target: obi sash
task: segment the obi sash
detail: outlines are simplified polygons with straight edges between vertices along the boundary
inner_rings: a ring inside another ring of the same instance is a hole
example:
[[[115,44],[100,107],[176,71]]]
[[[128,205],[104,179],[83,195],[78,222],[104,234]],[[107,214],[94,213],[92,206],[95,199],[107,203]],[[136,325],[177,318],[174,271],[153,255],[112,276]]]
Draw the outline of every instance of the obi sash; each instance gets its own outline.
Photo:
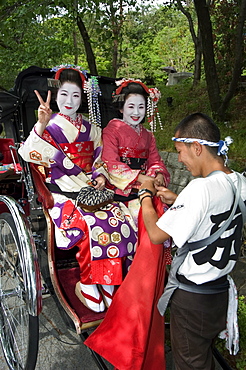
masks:
[[[87,141],[85,142],[61,143],[59,144],[62,149],[67,156],[69,157],[72,162],[78,166],[84,171],[87,173],[92,171],[94,148],[93,141]]]
[[[121,162],[125,163],[132,169],[137,169],[146,170],[146,162],[148,158],[149,154],[149,150],[147,149],[139,149],[124,147],[120,147],[118,152],[120,157]]]

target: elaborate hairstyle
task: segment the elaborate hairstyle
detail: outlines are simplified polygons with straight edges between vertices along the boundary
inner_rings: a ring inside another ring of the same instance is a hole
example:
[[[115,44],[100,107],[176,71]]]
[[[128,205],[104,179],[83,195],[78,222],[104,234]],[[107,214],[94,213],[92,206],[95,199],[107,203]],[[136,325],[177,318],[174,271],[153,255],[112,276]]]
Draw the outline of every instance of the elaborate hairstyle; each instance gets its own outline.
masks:
[[[53,69],[50,70],[55,72],[55,74],[54,79],[59,80],[62,84],[65,82],[70,82],[74,83],[83,90],[85,81],[86,81],[87,77],[87,71],[83,70],[80,66],[77,66],[69,64],[62,64],[62,65],[51,68]]]
[[[147,107],[147,98],[149,95],[149,91],[148,87],[138,80],[123,80],[119,81],[116,81],[117,86],[120,82],[119,88],[118,86],[114,92],[113,91],[112,98],[113,98],[112,103],[115,108],[119,110],[122,109],[127,98],[130,94],[138,94],[144,96],[146,100],[146,109]]]
[[[149,88],[140,80],[126,79],[122,79],[124,80],[116,81],[116,85],[118,86],[112,95],[112,104],[116,109],[121,110],[123,107],[127,98],[131,94],[137,94],[141,95],[145,98],[146,106],[146,110],[148,121],[150,125],[152,131],[156,131],[156,119],[159,123],[162,130],[162,125],[157,107],[157,104],[161,95],[160,91],[156,88]]]

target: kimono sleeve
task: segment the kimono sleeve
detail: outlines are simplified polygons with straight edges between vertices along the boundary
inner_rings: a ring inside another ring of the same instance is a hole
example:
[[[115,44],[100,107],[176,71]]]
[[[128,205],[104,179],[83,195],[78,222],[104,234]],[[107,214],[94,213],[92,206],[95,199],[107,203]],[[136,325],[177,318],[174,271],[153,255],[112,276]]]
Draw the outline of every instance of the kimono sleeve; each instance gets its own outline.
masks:
[[[149,149],[149,157],[147,163],[147,170],[146,175],[149,176],[155,177],[158,173],[160,173],[164,176],[165,182],[165,186],[167,187],[170,181],[170,175],[160,155],[156,145],[156,141],[154,135],[150,132],[151,137],[151,141]]]
[[[30,133],[30,134],[24,143],[22,143],[18,151],[22,158],[27,162],[31,162],[37,164],[42,165],[46,167],[50,167],[54,157],[57,152],[57,149],[37,134],[35,130],[35,125],[34,127]]]

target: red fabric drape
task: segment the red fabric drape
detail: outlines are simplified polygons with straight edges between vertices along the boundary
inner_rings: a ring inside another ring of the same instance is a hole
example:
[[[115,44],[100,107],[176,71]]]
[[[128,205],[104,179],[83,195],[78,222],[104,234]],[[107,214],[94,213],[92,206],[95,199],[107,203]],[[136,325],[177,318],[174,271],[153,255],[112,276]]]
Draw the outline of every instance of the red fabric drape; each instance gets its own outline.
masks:
[[[141,210],[139,216],[139,242],[135,256],[129,272],[117,292],[109,309],[103,321],[100,325],[89,337],[85,342],[86,345],[95,351],[120,370],[153,370],[160,369],[165,370],[164,331],[164,319],[159,313],[157,309],[157,303],[159,298],[163,292],[164,288],[165,269],[164,248],[162,244],[156,246],[150,242],[147,232],[144,226]],[[159,217],[163,212],[163,207],[159,198],[154,198],[154,204]]]

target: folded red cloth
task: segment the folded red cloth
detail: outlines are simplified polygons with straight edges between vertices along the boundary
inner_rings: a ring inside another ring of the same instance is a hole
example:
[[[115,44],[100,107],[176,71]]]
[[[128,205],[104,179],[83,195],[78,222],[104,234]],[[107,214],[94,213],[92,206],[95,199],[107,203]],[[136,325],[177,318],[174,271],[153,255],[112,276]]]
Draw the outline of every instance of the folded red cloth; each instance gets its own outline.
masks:
[[[164,319],[159,313],[157,309],[157,303],[164,289],[165,269],[165,265],[164,248],[163,244],[155,245],[150,242],[143,220],[141,209],[139,215],[139,240],[137,250],[129,272],[116,293],[112,303],[103,321],[99,326],[89,337],[85,342],[86,345],[103,357],[112,364],[119,370],[148,370],[165,369],[164,330]],[[159,198],[154,197],[153,201],[159,217],[163,212],[163,206]]]

